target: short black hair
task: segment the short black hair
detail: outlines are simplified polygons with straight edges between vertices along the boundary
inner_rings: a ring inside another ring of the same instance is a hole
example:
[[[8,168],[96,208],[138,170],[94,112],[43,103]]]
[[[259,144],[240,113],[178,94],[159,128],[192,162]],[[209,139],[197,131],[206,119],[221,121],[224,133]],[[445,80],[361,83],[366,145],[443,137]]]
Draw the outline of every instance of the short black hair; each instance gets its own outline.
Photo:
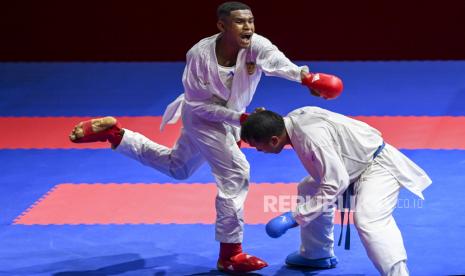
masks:
[[[241,128],[241,139],[247,142],[252,140],[259,143],[266,143],[270,141],[272,136],[280,136],[285,130],[285,126],[283,117],[277,113],[271,111],[265,110],[266,111],[257,112],[252,114],[242,123]]]
[[[247,5],[243,3],[239,2],[231,1],[229,2],[225,2],[218,6],[217,11],[217,15],[218,19],[220,19],[229,16],[232,11],[239,10],[251,10],[251,8]]]

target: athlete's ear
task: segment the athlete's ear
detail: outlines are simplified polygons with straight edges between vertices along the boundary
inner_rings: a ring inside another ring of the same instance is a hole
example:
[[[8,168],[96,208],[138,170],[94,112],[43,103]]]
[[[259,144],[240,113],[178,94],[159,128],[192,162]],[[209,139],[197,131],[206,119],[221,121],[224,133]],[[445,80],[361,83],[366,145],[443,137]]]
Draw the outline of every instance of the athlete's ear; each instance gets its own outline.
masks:
[[[270,140],[270,144],[273,146],[275,146],[279,144],[279,140],[280,140],[278,136],[272,136]]]
[[[225,30],[225,24],[222,20],[218,20],[217,23],[217,27],[219,30],[219,31],[223,33]]]

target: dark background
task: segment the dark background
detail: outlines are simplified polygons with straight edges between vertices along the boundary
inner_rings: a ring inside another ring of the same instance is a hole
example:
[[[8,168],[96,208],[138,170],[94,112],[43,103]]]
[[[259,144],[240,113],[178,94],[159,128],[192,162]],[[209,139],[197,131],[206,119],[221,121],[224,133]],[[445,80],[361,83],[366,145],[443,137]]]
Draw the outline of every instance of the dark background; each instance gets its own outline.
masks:
[[[79,1],[64,0],[60,1],[11,1],[0,3],[0,61],[183,61],[187,50],[200,39],[216,33],[216,6],[223,1],[214,0],[156,1],[111,1],[107,0]],[[383,1],[377,0],[365,1],[335,0],[263,1],[245,1],[251,6],[256,19],[256,31],[267,37],[293,60],[436,60],[465,59],[465,0],[457,1],[446,0],[429,2],[412,0],[396,1]]]

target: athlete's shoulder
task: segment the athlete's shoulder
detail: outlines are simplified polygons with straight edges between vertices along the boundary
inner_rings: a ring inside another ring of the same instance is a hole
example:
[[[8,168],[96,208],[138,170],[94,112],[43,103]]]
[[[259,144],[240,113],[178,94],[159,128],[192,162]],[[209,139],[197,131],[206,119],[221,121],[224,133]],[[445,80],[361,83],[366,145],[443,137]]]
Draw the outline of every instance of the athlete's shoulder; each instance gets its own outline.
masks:
[[[287,116],[301,116],[319,114],[325,114],[329,113],[329,111],[319,107],[315,106],[305,106],[294,110],[290,112]]]
[[[258,46],[267,46],[272,45],[272,42],[267,38],[259,34],[255,33],[252,37],[252,44]]]
[[[209,52],[211,49],[212,43],[216,43],[215,42],[218,36],[218,34],[216,34],[209,37],[204,38],[199,41],[191,47],[187,54],[189,56],[201,55],[206,52]]]

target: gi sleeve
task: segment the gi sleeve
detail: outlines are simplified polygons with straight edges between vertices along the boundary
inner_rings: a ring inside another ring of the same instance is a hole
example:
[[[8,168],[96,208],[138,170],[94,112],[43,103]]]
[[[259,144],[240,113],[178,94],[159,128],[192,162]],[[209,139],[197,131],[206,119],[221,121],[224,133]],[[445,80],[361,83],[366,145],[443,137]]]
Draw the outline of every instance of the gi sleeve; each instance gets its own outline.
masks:
[[[220,105],[214,104],[203,103],[195,106],[192,110],[195,114],[209,121],[218,122],[224,122],[234,126],[240,126],[240,119],[241,113]]]
[[[327,207],[336,202],[338,196],[342,194],[349,185],[349,176],[345,167],[341,159],[333,146],[329,145],[317,146],[308,155],[308,159],[305,161],[311,163],[311,175],[316,181],[320,180],[320,187],[314,196],[308,199],[297,207],[293,214],[299,225],[304,226],[327,210]]]
[[[268,39],[262,38],[260,41],[258,48],[258,54],[256,60],[257,66],[268,76],[274,76],[284,78],[292,81],[301,82],[301,71],[309,72],[308,66],[302,66],[300,67],[290,61],[276,46],[271,43]]]

